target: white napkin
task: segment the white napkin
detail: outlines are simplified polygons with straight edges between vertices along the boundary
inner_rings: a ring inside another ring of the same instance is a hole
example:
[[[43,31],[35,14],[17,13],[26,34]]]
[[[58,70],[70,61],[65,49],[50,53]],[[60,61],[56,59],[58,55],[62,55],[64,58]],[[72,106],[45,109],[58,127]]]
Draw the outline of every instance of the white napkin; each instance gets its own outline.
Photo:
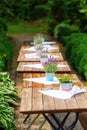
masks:
[[[23,65],[21,66],[26,67],[37,68],[42,68],[44,67],[40,64],[28,64],[30,65],[26,64],[28,65]],[[58,64],[57,67],[66,67],[68,65],[64,65]]]
[[[81,89],[77,86],[73,86],[72,90],[71,90],[67,92],[68,91],[58,90],[43,90],[38,92],[41,92],[43,94],[57,98],[64,99],[69,99],[73,96],[77,94],[79,94],[87,91],[85,90],[87,89]]]
[[[35,53],[30,53],[32,54],[25,54],[24,56],[27,58],[40,58],[38,55],[37,57]]]
[[[46,51],[44,50],[49,50],[56,49],[56,47],[53,47],[49,45],[44,45],[43,48],[44,46],[43,50]]]
[[[52,55],[48,54],[48,58],[53,57],[54,58],[58,58],[60,56],[56,55]]]
[[[52,41],[44,41],[46,42],[41,43],[45,45],[46,44],[56,44],[56,42]]]
[[[35,51],[35,48],[34,47],[31,47],[27,48],[23,48],[23,50]]]
[[[42,68],[44,67],[40,64],[28,64],[30,65],[26,64],[28,65],[22,65],[23,67],[27,67],[38,68]]]
[[[53,81],[48,81],[47,82],[46,77],[42,77],[38,78],[26,78],[22,80],[37,82],[37,83],[46,84],[59,84],[59,81],[55,76]]]

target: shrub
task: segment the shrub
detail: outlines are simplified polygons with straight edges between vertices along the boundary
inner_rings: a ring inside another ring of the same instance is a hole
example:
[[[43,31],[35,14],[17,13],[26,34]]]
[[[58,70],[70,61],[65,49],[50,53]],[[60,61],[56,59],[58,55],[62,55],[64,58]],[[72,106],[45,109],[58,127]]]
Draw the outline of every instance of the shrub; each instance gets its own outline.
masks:
[[[47,19],[47,25],[48,23],[47,27],[47,31],[49,34],[53,36],[54,35],[54,31],[53,31],[55,27],[56,23],[54,19],[50,18]]]
[[[81,75],[87,79],[87,66],[86,68],[87,60],[87,46],[86,48],[87,44],[87,34],[81,33],[76,34],[78,33],[74,34],[68,37],[67,39],[67,43],[65,47],[67,47],[65,49],[65,53],[69,60],[72,66],[74,66],[74,67],[80,75]]]
[[[7,32],[7,26],[5,22],[1,19],[0,20],[0,33]]]
[[[55,27],[54,32],[54,37],[58,39],[62,42],[62,37],[63,37],[67,36],[71,34],[71,29],[69,25],[64,23],[60,23],[62,24],[59,24]]]
[[[5,71],[6,67],[7,69],[12,59],[13,55],[13,43],[9,40],[7,36],[2,34],[0,37],[0,54],[2,63],[1,62],[0,64],[2,66],[1,64],[3,64],[4,62],[4,66],[0,69],[4,71]],[[3,60],[3,61],[2,62],[2,60]]]

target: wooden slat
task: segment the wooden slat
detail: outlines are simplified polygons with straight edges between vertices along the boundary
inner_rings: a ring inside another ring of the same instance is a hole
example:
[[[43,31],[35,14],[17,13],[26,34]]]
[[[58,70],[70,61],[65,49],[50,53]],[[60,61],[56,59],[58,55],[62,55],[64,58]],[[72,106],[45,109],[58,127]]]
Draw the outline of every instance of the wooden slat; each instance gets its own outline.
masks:
[[[49,96],[43,94],[43,101],[44,107],[44,111],[50,111],[50,109],[53,110],[55,110],[54,99],[53,97]],[[49,90],[50,89],[50,85],[49,87],[42,89],[45,90]]]
[[[65,99],[66,105],[68,110],[73,110],[71,111],[78,109],[79,109],[79,107],[74,97],[71,98],[66,100]]]
[[[87,111],[87,100],[84,95],[85,94],[79,94],[75,96],[77,102],[81,111],[82,110],[84,109],[85,110],[86,109]]]
[[[20,112],[21,112],[25,113],[32,110],[32,88],[26,88],[28,89],[23,89],[22,94],[21,104],[20,108]]]
[[[33,91],[32,100],[33,98],[32,103],[32,111],[40,111],[41,110],[42,112],[43,109],[43,107],[42,94],[38,91],[42,89],[38,88],[40,89],[36,88],[38,89],[34,88]]]

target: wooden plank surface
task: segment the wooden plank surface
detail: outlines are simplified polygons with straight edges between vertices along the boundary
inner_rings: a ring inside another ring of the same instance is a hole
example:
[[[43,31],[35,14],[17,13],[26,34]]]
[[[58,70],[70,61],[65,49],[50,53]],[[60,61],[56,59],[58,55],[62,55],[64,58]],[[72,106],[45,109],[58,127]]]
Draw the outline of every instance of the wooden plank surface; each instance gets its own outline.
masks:
[[[23,113],[28,113],[26,114],[32,113],[30,114],[37,113],[35,114],[40,113],[50,113],[67,112],[82,112],[87,111],[87,99],[84,94],[84,93],[76,95],[69,99],[64,100],[62,99],[54,98],[43,94],[38,91],[41,90],[48,90],[52,89],[50,90],[58,89],[59,87],[59,85],[58,84],[54,85],[53,84],[47,85],[42,84],[41,86],[38,86],[39,83],[35,84],[31,83],[33,84],[28,88],[23,88],[22,100],[21,101],[20,112]],[[76,84],[81,86],[78,87],[83,87],[82,84],[80,85],[80,81],[76,75],[74,74],[69,74],[70,77],[74,77],[75,83]],[[29,76],[29,75],[28,73],[26,77],[26,73],[23,78],[25,77],[28,78]],[[32,77],[35,77],[36,75],[36,74],[34,75],[33,73]],[[38,76],[44,76],[40,74],[39,74]],[[25,82],[27,81],[22,81]],[[78,83],[79,81],[79,84]]]
[[[31,61],[29,62],[36,61],[34,62],[39,61],[40,61],[40,57],[36,57],[38,56],[32,58],[32,55],[31,57],[29,56],[30,57],[26,56],[30,54],[30,53],[23,53],[19,53],[17,60],[17,62],[18,62]],[[59,61],[64,61],[64,59],[61,53],[49,53],[49,55],[55,57],[56,60]],[[35,53],[31,53],[32,54],[33,54]]]
[[[33,73],[38,72],[44,72],[44,69],[42,68],[40,68],[37,66],[42,64],[39,62],[19,62],[17,69],[17,72],[21,72],[24,73],[22,72],[26,73],[29,72]],[[58,69],[56,73],[70,73],[71,72],[71,68],[70,67],[66,61],[62,62],[58,62]],[[34,68],[33,65],[36,65]],[[41,67],[42,67],[42,66],[41,65]]]
[[[30,53],[35,52],[34,48],[33,47],[35,46],[27,45],[23,45],[20,50],[19,53],[27,53],[25,52]],[[54,53],[59,52],[59,45],[57,44],[53,44],[55,45],[48,45],[50,46],[54,48],[52,49],[47,48],[46,52],[53,52]],[[43,45],[43,46],[47,46],[47,45]]]

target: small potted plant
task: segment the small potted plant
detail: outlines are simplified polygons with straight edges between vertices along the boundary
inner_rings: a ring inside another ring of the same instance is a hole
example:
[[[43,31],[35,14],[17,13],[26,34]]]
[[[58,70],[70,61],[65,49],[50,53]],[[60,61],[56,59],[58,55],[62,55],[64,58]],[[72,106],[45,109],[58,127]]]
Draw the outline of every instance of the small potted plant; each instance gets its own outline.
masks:
[[[47,64],[46,62],[44,66],[44,70],[46,73],[46,79],[49,81],[53,81],[54,77],[54,73],[56,72],[58,68],[57,69],[57,64],[53,62],[55,61],[51,60],[53,61],[49,61],[49,58]]]
[[[35,53],[37,56],[41,56],[43,48],[43,46],[41,45],[37,45],[35,48]]]
[[[70,91],[72,88],[72,83],[73,79],[71,77],[70,78],[68,74],[63,74],[65,75],[60,74],[62,75],[58,75],[57,77],[60,82],[60,86],[61,90],[68,91]]]
[[[43,44],[42,43],[44,40],[44,38],[42,34],[38,34],[34,36],[34,44],[35,46],[39,44]]]
[[[40,59],[41,65],[44,66],[46,62],[47,64],[48,61],[48,54],[46,53],[42,53]]]

